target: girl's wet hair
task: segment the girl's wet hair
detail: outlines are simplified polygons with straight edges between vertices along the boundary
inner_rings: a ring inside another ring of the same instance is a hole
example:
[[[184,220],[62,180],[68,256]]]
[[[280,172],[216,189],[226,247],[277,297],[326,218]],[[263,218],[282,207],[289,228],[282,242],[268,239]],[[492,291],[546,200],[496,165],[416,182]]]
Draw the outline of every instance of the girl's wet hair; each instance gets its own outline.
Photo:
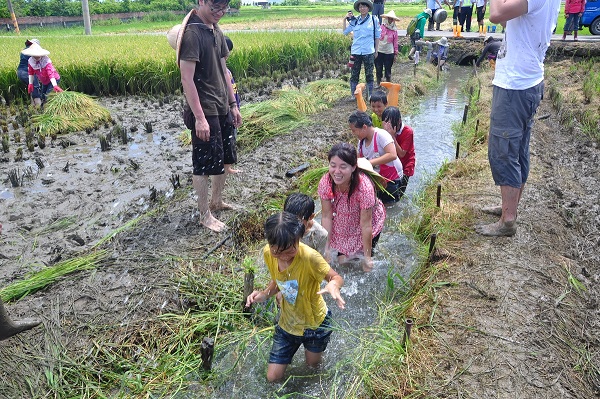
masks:
[[[401,113],[397,107],[386,107],[382,114],[382,119],[381,117],[382,122],[390,122],[391,126],[397,131],[402,125]]]
[[[303,224],[297,216],[289,212],[284,211],[270,216],[265,223],[265,237],[268,243],[272,247],[276,247],[278,252],[282,252],[290,248],[297,246],[305,231],[305,228]]]
[[[305,194],[301,193],[291,193],[286,199],[284,205],[284,211],[289,212],[295,215],[302,220],[308,221],[314,213],[315,207],[315,203],[313,199],[309,196]]]
[[[333,146],[330,150],[328,154],[328,160],[330,161],[335,156],[336,156],[346,163],[353,167],[357,166],[357,160],[358,156],[356,148],[350,144],[346,143],[338,143]],[[358,185],[360,172],[358,167],[356,167],[352,174],[350,184],[348,195],[348,200]],[[335,184],[331,178],[332,191],[335,192]],[[364,113],[364,115],[368,115]],[[370,122],[370,116],[369,119]]]
[[[373,124],[370,115],[364,112],[360,111],[355,111],[350,114],[348,121],[349,123],[353,125],[357,128],[361,128],[366,125],[367,126],[373,126]]]

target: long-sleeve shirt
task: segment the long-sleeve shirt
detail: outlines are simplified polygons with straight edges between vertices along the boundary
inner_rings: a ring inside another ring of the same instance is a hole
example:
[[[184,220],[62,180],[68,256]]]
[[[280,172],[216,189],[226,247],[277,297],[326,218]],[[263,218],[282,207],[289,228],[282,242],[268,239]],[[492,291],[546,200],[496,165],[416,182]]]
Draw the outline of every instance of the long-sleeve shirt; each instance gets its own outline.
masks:
[[[364,18],[360,16],[350,22],[342,34],[346,35],[353,31],[353,40],[351,48],[351,54],[356,55],[366,55],[375,53],[375,40],[378,40],[381,35],[381,29],[378,18],[375,18],[368,14]]]
[[[586,0],[566,0],[565,5],[565,13],[568,14],[572,14],[583,13],[585,9]]]
[[[51,83],[51,79],[59,80],[60,76],[56,70],[53,66],[51,61],[49,57],[43,56],[37,60],[33,57],[29,57],[28,64],[28,75],[37,75],[38,79],[43,85],[47,85]]]
[[[481,55],[477,61],[475,65],[479,66],[481,62],[485,59],[485,57],[489,55],[493,56],[493,58],[495,58],[501,46],[501,41],[497,40],[492,40],[494,41],[489,42],[484,48]]]

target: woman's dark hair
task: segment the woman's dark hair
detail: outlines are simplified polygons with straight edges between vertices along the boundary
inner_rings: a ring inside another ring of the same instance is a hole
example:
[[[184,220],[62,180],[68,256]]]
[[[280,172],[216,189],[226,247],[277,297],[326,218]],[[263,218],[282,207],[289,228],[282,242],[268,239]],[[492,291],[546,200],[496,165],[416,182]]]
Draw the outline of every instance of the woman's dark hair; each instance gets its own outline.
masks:
[[[373,124],[370,115],[364,112],[360,111],[355,111],[350,114],[348,121],[349,123],[353,125],[357,128],[361,128],[366,125],[367,126],[373,126]]]
[[[357,157],[358,159],[357,151],[355,147],[347,143],[338,143],[333,146],[330,150],[328,154],[328,159],[330,162],[332,157],[336,156],[346,163],[353,167],[357,166]],[[351,176],[350,185],[348,195],[348,201],[358,185],[360,172],[358,167],[356,167]],[[335,184],[331,178],[332,192],[335,192]]]
[[[378,90],[373,92],[371,96],[369,101],[372,105],[372,103],[380,102],[384,105],[387,105],[387,97],[386,93],[381,90]]]
[[[231,52],[233,48],[233,43],[231,39],[227,36],[224,36],[225,41],[229,51]]]
[[[389,122],[396,132],[399,130],[402,125],[402,119],[401,114],[398,108],[390,106],[391,107],[386,107],[382,114],[382,119],[381,117],[382,122]]]
[[[313,199],[309,196],[305,194],[301,193],[291,193],[286,199],[284,205],[284,211],[291,213],[295,215],[299,218],[303,220],[308,221],[313,214],[315,209],[315,203]]]
[[[266,221],[264,226],[265,232],[265,237],[269,245],[277,248],[278,252],[282,252],[292,247],[295,247],[303,236],[306,228],[297,216],[291,213],[285,211],[270,216]]]

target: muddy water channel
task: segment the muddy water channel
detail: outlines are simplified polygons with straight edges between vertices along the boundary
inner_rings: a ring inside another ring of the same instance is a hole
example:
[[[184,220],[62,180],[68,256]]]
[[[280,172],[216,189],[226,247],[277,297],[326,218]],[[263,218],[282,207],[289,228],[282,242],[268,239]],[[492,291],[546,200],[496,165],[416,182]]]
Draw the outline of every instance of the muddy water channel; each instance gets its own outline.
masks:
[[[361,339],[365,339],[376,326],[378,302],[390,279],[399,285],[400,277],[407,279],[416,264],[413,242],[398,232],[398,226],[407,215],[417,210],[412,200],[445,161],[453,159],[455,152],[452,125],[461,120],[466,98],[460,89],[461,79],[470,72],[460,67],[453,67],[445,74],[445,83],[424,98],[418,113],[403,116],[405,123],[414,128],[417,159],[415,174],[410,180],[406,197],[398,204],[387,209],[388,215],[385,228],[375,254],[375,269],[365,274],[359,264],[333,265],[346,281],[341,293],[346,301],[346,310],[341,310],[326,296],[327,301],[337,325],[324,357],[324,366],[322,370],[312,370],[304,366],[304,354],[301,347],[285,375],[289,378],[284,383],[270,384],[265,380],[267,361],[272,341],[269,335],[257,335],[243,353],[235,351],[216,358],[212,366],[221,369],[235,368],[234,375],[215,392],[214,397],[257,398],[287,397],[322,398],[343,398],[356,384],[355,362],[358,357],[356,351]]]

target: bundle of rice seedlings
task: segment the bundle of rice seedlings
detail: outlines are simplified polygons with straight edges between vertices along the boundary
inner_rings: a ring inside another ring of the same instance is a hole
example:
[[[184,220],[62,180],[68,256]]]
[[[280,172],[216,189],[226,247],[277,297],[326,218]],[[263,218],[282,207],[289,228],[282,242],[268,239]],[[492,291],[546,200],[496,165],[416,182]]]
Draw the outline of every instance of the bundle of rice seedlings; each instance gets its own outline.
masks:
[[[111,120],[110,112],[105,108],[101,106],[90,96],[80,93],[72,91],[65,91],[51,96],[45,105],[43,113],[32,118],[34,126],[42,135],[49,136],[53,134],[64,133],[96,128],[100,124],[108,122]]]
[[[348,92],[348,83],[338,79],[324,79],[309,83],[307,86],[306,91],[319,98],[327,103],[332,103],[346,96]]]

